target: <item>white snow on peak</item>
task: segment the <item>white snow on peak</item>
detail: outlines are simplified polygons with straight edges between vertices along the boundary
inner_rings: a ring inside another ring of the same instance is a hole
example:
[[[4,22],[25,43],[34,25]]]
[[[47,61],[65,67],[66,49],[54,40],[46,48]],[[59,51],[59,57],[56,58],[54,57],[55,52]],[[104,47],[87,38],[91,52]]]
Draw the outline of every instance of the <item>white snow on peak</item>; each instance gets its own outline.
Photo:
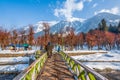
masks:
[[[118,23],[120,20],[120,19],[115,19],[117,20],[109,20],[109,22],[111,22]]]
[[[66,21],[70,22],[77,21],[84,22],[85,20],[85,19],[73,17],[68,20]]]
[[[34,25],[35,29],[35,33],[42,31],[44,29],[43,24],[44,23],[48,23],[48,24],[50,27],[58,23],[57,21],[39,21],[38,23]]]

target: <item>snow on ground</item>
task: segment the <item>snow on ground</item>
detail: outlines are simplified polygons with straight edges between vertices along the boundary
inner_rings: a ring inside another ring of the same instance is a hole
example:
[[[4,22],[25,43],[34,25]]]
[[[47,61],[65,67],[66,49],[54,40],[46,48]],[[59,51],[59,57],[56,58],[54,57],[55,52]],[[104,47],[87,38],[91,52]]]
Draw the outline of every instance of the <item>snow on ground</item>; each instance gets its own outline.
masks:
[[[9,62],[29,62],[29,57],[6,57],[8,58],[3,57],[5,58],[0,58],[0,63]]]
[[[82,63],[84,64],[90,68],[93,69],[101,69],[102,70],[108,68],[118,70],[120,70],[120,62],[86,62]]]
[[[120,61],[120,57],[119,59],[120,53],[115,52],[117,53],[113,52],[109,52],[107,53],[99,53],[86,55],[74,56],[72,57],[78,60],[87,61]]]
[[[0,54],[17,54],[30,53],[35,53],[36,50],[32,50],[20,51],[16,51],[6,50],[2,50],[1,49]]]
[[[17,72],[15,71],[19,72],[25,69],[29,66],[29,57],[9,57],[5,58],[0,58],[0,63],[8,63],[15,62],[13,63],[18,62],[25,62],[27,64],[23,64],[9,65],[0,65],[0,73],[7,72]]]
[[[86,52],[84,53],[95,52],[97,53],[102,52],[108,52],[104,50],[75,50],[73,51],[63,51],[66,53],[81,53]]]
[[[120,57],[119,59],[120,55],[120,51],[116,50],[111,50],[113,51],[109,51],[108,53],[101,53],[103,54],[99,53],[86,55],[75,56],[71,56],[75,59],[85,61],[120,61]],[[120,62],[84,62],[84,64],[91,68],[96,68],[101,69],[110,68],[120,70]]]
[[[0,73],[5,72],[14,72],[18,71],[19,72],[25,69],[29,66],[29,61],[31,57],[32,57],[35,55],[31,55],[30,57],[0,57],[0,62],[1,64],[4,63],[8,63],[15,62],[13,63],[19,62],[28,63],[28,64],[22,64],[10,65],[0,65]],[[35,53],[36,50],[32,50],[22,51],[17,51],[17,52],[9,50],[2,50],[1,52],[0,50],[0,54],[7,54],[5,55],[10,54],[26,54]]]
[[[19,64],[15,65],[6,65],[0,66],[0,72],[14,72],[18,71],[19,72],[26,69],[29,65],[27,64]]]

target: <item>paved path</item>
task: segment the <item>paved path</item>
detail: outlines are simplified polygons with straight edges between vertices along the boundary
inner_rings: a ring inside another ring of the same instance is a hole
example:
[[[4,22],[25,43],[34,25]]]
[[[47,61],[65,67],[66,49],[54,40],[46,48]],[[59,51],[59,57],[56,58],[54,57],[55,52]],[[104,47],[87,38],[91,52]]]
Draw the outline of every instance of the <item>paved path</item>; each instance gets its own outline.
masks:
[[[55,54],[50,58],[48,58],[48,60],[41,75],[38,75],[37,80],[74,80],[73,74],[70,72],[65,64],[65,62],[64,62],[59,54]]]

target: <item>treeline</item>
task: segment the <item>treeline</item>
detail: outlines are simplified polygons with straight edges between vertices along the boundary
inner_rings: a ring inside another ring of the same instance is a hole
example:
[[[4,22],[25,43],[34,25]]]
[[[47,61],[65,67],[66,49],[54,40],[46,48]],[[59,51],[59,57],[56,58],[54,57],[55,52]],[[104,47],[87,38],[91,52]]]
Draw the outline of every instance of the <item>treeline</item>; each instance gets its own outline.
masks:
[[[111,25],[113,24],[107,25],[105,19],[102,19],[100,23],[98,24],[98,28],[96,28],[96,29],[104,31],[108,31],[116,34],[120,33],[120,20],[118,24],[119,25]]]
[[[120,49],[120,21],[117,27],[114,27],[115,28],[114,29],[112,29],[113,27],[110,26],[111,27],[108,27],[105,20],[104,19],[98,24],[98,28],[97,28],[93,30],[91,30],[87,33],[80,33],[76,35],[73,28],[71,27],[67,27],[66,32],[68,33],[65,33],[61,30],[59,30],[61,31],[55,34],[50,34],[48,38],[48,41],[50,41],[55,45],[53,46],[60,45],[66,50],[69,49],[69,50],[73,50],[74,48],[79,49],[83,49],[84,44],[85,45],[87,46],[89,50],[93,49],[93,47],[98,47],[98,50],[105,48],[107,50],[111,50],[113,48]],[[37,38],[39,42],[38,41],[38,45],[44,46],[45,42],[45,36],[40,36]],[[116,29],[116,30],[114,33],[113,30],[115,29]]]
[[[34,33],[33,26],[31,25],[29,25],[29,31],[27,32],[24,30],[19,30],[21,31],[14,30],[8,31],[2,28],[0,28],[0,46],[2,50],[6,49],[6,47],[7,47],[11,44],[16,44],[14,45],[18,44],[23,45],[21,44],[27,43],[31,45],[34,45],[35,44],[34,37]]]
[[[108,27],[105,20],[103,19],[100,23],[99,25],[98,23],[98,28],[94,29],[95,30],[91,30],[87,33],[84,33],[82,32],[78,34],[75,34],[75,32],[74,28],[68,26],[67,28],[66,26],[66,31],[61,29],[60,31],[54,34],[52,34],[48,31],[50,31],[50,28],[48,24],[47,23],[43,23],[44,29],[43,28],[44,34],[45,35],[39,36],[36,39],[34,36],[34,30],[32,25],[29,25],[29,30],[27,31],[23,30],[17,31],[18,30],[7,31],[1,28],[0,31],[0,47],[3,49],[5,49],[8,45],[12,43],[15,44],[22,44],[27,43],[31,45],[32,46],[40,46],[40,49],[44,49],[48,42],[51,42],[54,46],[55,48],[58,45],[60,45],[63,49],[68,50],[78,49],[83,49],[83,46],[87,46],[89,50],[93,49],[93,47],[98,47],[98,50],[105,48],[107,50],[111,50],[113,48],[119,49],[120,51],[120,22],[117,27],[114,28],[117,28],[115,32],[110,31],[111,29],[111,27]]]
[[[50,35],[50,40],[54,46],[58,45],[62,45],[60,46],[63,47],[65,50],[70,49],[68,50],[73,50],[74,48],[78,49],[76,50],[83,49],[84,44],[85,45],[87,46],[89,50],[93,49],[93,47],[97,46],[98,48],[98,50],[105,48],[107,50],[112,50],[110,49],[115,48],[120,49],[120,34],[115,34],[107,31],[93,30],[89,32],[85,34],[86,33],[80,33],[76,35],[75,35],[74,31],[70,31],[70,33],[64,36],[64,34],[58,34]],[[44,40],[45,40],[44,36],[40,36],[42,37],[38,37],[38,45],[44,46],[45,42]]]

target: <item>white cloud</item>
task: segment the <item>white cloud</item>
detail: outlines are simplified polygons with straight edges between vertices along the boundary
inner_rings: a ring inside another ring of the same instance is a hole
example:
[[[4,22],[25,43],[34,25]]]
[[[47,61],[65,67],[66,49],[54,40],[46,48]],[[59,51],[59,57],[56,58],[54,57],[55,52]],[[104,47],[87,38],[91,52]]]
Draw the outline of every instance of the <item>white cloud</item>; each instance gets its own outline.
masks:
[[[99,11],[97,11],[94,13],[95,15],[99,13],[106,12],[114,14],[119,14],[119,8],[117,7],[113,7],[115,8],[107,9],[103,9]]]
[[[74,11],[81,11],[83,9],[84,5],[83,3],[84,1],[70,0],[66,0],[66,2],[64,2],[63,7],[64,8],[56,8],[54,11],[54,15],[58,17],[64,16],[67,20],[70,20],[73,16]]]
[[[94,5],[93,3],[93,8],[95,8],[98,4],[96,2]]]

